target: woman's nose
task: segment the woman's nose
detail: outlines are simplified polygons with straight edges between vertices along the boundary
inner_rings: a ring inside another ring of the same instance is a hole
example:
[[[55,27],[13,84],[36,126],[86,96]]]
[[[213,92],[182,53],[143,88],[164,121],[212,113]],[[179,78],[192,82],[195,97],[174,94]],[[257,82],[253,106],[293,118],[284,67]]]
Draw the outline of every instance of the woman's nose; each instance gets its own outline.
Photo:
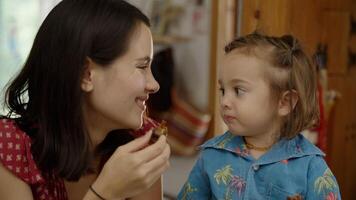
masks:
[[[157,82],[151,72],[147,80],[146,90],[150,93],[155,93],[159,90],[160,86],[158,82]]]

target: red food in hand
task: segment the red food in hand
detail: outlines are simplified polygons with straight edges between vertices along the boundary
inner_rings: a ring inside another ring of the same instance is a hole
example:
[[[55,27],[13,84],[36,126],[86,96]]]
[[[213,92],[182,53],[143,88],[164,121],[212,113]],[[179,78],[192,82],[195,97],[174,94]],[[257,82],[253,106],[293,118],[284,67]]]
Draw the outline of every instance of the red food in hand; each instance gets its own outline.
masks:
[[[167,122],[163,121],[160,123],[150,118],[146,117],[144,117],[143,123],[142,127],[137,130],[133,131],[131,131],[131,134],[135,137],[139,137],[144,135],[147,133],[151,130],[153,130],[153,133],[151,138],[151,142],[155,142],[159,137],[160,135],[164,135],[167,136],[167,130],[166,123]]]

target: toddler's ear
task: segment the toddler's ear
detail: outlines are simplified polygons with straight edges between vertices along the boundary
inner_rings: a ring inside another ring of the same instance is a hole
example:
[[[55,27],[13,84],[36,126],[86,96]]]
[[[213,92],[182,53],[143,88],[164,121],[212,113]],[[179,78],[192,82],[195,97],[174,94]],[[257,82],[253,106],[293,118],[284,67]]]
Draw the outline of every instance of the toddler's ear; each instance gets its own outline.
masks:
[[[83,91],[88,92],[92,91],[94,87],[93,80],[94,70],[93,70],[95,63],[89,58],[87,58],[85,62],[84,70],[82,76],[81,84],[81,88]]]
[[[278,114],[281,116],[286,116],[290,113],[292,112],[292,111],[295,107],[297,103],[299,98],[298,95],[297,91],[293,90],[289,90],[291,91],[285,91],[282,95],[279,101],[278,110]]]

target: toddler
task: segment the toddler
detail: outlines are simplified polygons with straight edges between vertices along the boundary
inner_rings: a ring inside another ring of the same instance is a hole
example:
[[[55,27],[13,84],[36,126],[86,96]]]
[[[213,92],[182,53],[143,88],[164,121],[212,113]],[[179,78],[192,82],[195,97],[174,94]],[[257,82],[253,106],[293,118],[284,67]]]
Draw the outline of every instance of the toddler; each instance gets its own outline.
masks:
[[[219,69],[220,103],[220,113],[229,130],[222,135],[211,139],[201,146],[201,153],[186,182],[179,194],[178,199],[206,200],[211,199],[227,200],[232,199],[263,200],[268,199],[277,200],[293,199],[297,200],[302,199],[322,200],[341,199],[337,181],[323,158],[325,154],[301,135],[301,131],[313,127],[318,121],[319,114],[317,96],[316,74],[314,68],[301,48],[299,43],[293,36],[271,37],[256,33],[235,39],[226,46],[223,62]]]

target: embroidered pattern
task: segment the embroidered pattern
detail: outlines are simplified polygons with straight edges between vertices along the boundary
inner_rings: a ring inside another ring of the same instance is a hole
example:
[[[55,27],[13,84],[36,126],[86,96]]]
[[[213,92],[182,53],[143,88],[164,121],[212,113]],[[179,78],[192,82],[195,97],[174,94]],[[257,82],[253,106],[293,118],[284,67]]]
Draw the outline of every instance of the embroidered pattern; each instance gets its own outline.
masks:
[[[325,199],[326,200],[337,200],[337,195],[332,192],[328,193],[328,194]]]
[[[319,195],[321,192],[332,191],[333,189],[337,189],[337,185],[333,178],[334,177],[330,169],[328,168],[327,168],[324,173],[323,176],[318,177],[314,183],[314,189]],[[327,197],[330,195],[331,198],[330,192],[329,194],[328,192]]]
[[[190,194],[197,191],[197,188],[195,188],[188,182],[184,185],[183,190],[182,198],[180,199],[184,200],[188,200],[189,194]]]
[[[246,182],[242,177],[238,176],[233,176],[229,185],[229,188],[232,188],[236,190],[238,194],[238,196],[241,196],[242,192],[243,193],[246,186]]]
[[[221,181],[222,182],[226,185],[230,182],[231,177],[232,179],[232,174],[233,168],[232,170],[231,165],[228,165],[222,168],[223,169],[218,169],[215,174],[214,177],[218,185],[219,185]]]
[[[251,154],[249,152],[249,151],[245,144],[242,144],[240,149],[240,147],[237,147],[235,150],[235,151],[239,156],[246,157]]]
[[[217,147],[220,148],[225,148],[225,145],[230,141],[231,141],[234,136],[234,134],[233,136],[230,132],[224,139],[217,144]]]
[[[232,196],[233,192],[236,192],[238,196],[241,196],[246,186],[246,182],[242,177],[238,176],[232,174],[233,170],[231,166],[232,165],[228,165],[224,167],[215,171],[217,172],[214,174],[214,178],[218,185],[221,183],[228,187],[226,187],[225,197],[224,199],[228,200],[232,199]]]

